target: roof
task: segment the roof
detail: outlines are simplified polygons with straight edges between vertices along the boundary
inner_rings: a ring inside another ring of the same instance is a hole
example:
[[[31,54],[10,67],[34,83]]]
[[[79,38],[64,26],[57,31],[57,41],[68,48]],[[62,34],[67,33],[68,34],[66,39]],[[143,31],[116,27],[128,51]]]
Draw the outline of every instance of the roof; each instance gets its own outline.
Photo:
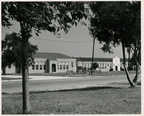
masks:
[[[94,58],[93,61],[104,62],[112,62],[113,58]],[[79,60],[77,61],[92,61],[92,58],[88,58],[80,57],[75,59]],[[120,62],[123,62],[123,60],[124,59],[120,58]],[[128,60],[129,59],[126,59],[126,63]]]
[[[49,60],[56,60],[57,58],[68,59],[74,59],[72,57],[59,53],[47,53],[41,52],[37,52],[34,56],[33,54],[33,58],[47,58]]]
[[[93,61],[98,61],[101,62],[99,61],[104,62],[106,61],[107,62],[112,62],[112,58],[94,58]],[[81,58],[77,58],[78,61],[92,61],[92,58],[83,58],[79,57]]]

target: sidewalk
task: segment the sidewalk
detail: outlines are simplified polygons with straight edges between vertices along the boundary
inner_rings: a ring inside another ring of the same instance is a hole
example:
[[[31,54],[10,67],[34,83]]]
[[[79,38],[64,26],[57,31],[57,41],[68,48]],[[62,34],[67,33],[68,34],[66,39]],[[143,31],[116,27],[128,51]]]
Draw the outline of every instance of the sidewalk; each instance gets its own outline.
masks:
[[[74,77],[66,76],[40,76],[32,75],[34,76],[30,75],[29,76],[29,80],[44,80],[59,79],[63,79],[78,78],[94,78],[92,77],[96,78],[94,77],[99,78],[106,77],[104,76],[82,76],[78,77],[72,76]],[[0,76],[4,79],[1,79],[2,82],[6,82],[17,81],[22,81],[22,76],[20,75],[2,75]],[[131,74],[131,77],[133,75],[134,77],[134,74]],[[115,76],[117,75],[113,75],[111,76]],[[118,75],[116,76],[120,76],[122,75]]]
[[[58,79],[63,79],[76,78],[81,78],[83,77],[76,77],[62,76],[29,76],[29,80],[45,80]],[[16,81],[21,81],[22,80],[22,76],[20,75],[1,75],[2,78],[4,78],[6,79],[1,81],[4,82]],[[85,77],[82,78],[90,77],[92,76],[90,76],[87,76]]]

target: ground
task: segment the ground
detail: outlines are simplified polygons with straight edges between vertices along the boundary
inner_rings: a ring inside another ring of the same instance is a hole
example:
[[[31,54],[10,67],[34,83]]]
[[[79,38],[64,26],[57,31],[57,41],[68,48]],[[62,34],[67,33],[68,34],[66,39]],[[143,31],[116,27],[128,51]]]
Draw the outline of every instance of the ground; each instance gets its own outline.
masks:
[[[141,112],[141,88],[142,87],[138,86],[134,88],[129,88],[128,86],[124,86],[120,83],[121,87],[111,87],[107,86],[103,87],[93,87],[80,89],[74,90],[76,89],[68,90],[55,91],[43,92],[31,92],[31,97],[32,114],[140,114]],[[2,114],[21,114],[22,112],[22,96],[19,92],[19,94],[3,94],[2,97]],[[114,85],[118,85],[115,82]]]
[[[31,91],[30,96],[30,100],[32,111],[31,109],[31,114],[141,114],[141,85],[140,80],[137,86],[133,88],[129,88],[129,84],[126,82],[113,82],[106,84],[102,86],[94,86],[76,89],[52,90],[54,91]],[[2,96],[2,114],[22,114],[22,94],[20,93],[13,93],[9,94],[3,93]],[[108,73],[96,73],[102,75],[113,74],[117,75],[121,74],[121,76],[123,72],[119,72],[118,74],[112,72]]]

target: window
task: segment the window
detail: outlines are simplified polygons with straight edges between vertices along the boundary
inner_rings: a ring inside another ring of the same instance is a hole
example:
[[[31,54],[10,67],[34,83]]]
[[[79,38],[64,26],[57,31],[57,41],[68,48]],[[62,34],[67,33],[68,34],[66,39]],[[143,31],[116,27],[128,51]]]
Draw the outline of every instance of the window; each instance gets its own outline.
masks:
[[[68,63],[66,66],[66,69],[69,69]]]
[[[40,70],[42,70],[42,65],[40,65]]]
[[[65,64],[63,64],[63,69],[65,69]]]
[[[69,69],[69,66],[67,61],[66,65],[66,69]]]
[[[37,71],[39,67],[37,66],[39,65],[36,65],[36,69]]]
[[[65,69],[65,65],[63,65],[63,69]]]
[[[46,65],[43,65],[44,71],[46,69]]]
[[[32,70],[35,70],[35,65],[32,65]]]
[[[62,69],[62,65],[60,63],[60,71]]]
[[[73,62],[71,62],[71,67],[73,67]]]

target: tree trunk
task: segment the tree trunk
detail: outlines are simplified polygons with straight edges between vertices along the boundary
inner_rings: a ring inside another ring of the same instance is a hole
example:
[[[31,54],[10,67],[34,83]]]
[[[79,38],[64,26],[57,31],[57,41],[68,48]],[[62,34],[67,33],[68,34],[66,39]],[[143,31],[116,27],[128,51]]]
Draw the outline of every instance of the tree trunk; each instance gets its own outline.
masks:
[[[2,70],[2,74],[5,75],[6,73],[6,68],[3,68]]]
[[[129,73],[126,67],[126,63],[125,59],[126,61],[125,52],[124,42],[122,40],[122,45],[123,57],[123,63],[125,71],[127,78],[128,81],[131,87],[134,87],[134,85],[130,78]]]
[[[28,64],[27,51],[28,41],[28,37],[27,37],[24,29],[24,25],[21,23],[20,22],[22,37],[22,91],[23,95],[22,93],[23,97],[23,114],[29,114],[31,110],[30,104],[30,100],[29,85],[29,81],[28,68]]]
[[[27,59],[26,55],[27,57],[26,53],[26,49],[27,41],[26,43],[23,39],[22,50],[22,80],[23,78],[22,83],[22,88],[23,92],[22,90],[23,94],[23,113],[26,114],[30,113],[30,100],[29,85],[29,79],[28,70]]]
[[[130,68],[130,46],[128,49],[128,71]]]
[[[137,55],[137,50],[135,50],[135,57],[136,69],[136,74],[134,79],[133,80],[134,83],[137,84],[138,77],[139,65],[138,60],[137,62],[138,53]]]

